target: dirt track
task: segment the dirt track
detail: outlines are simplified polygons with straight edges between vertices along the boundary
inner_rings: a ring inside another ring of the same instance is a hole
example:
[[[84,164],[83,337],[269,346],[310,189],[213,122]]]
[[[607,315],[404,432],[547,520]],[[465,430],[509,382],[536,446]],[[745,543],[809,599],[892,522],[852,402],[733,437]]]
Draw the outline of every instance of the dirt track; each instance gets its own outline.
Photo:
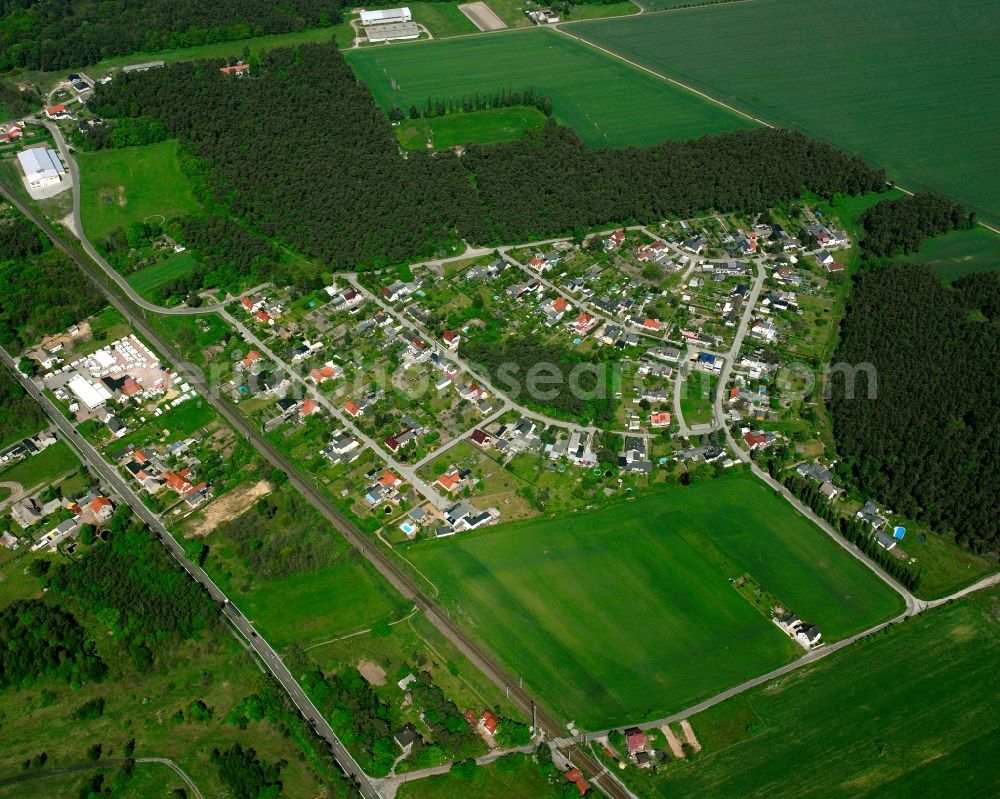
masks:
[[[499,16],[484,2],[474,2],[472,3],[460,4],[457,8],[481,31],[491,31],[505,29],[507,26]]]

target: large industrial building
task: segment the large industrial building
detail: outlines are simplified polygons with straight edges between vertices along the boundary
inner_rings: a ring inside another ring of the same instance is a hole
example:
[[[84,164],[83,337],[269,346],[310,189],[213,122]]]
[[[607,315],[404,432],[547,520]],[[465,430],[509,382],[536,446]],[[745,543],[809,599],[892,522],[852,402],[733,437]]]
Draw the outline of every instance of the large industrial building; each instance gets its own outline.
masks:
[[[360,11],[360,18],[361,24],[366,27],[370,25],[407,23],[412,21],[412,16],[409,7],[399,7],[401,8],[379,9],[368,11]]]
[[[380,9],[369,11],[361,11],[360,20],[364,27],[366,38],[371,42],[383,42],[399,40],[415,39],[419,37],[420,29],[412,20],[412,16],[409,7],[399,7],[401,8]]]
[[[59,183],[65,173],[65,169],[54,151],[46,147],[39,147],[26,149],[18,153],[18,159],[26,177],[29,187],[33,189],[38,189]]]

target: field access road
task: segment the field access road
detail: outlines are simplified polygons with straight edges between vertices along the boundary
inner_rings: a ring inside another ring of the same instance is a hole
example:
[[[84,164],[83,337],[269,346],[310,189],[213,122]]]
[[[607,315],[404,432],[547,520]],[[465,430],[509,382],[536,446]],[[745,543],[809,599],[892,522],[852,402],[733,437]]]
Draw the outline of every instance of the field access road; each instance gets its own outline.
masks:
[[[896,617],[841,641],[812,650],[791,663],[726,690],[686,709],[660,719],[640,721],[633,725],[624,725],[606,730],[586,733],[566,740],[581,743],[605,736],[610,732],[634,725],[642,729],[652,729],[686,719],[732,697],[815,662],[905,619],[915,616],[929,609],[937,607],[984,589],[1000,584],[1000,572],[983,578],[971,585],[957,591],[946,597],[930,601],[920,601],[913,609],[909,608]]]
[[[320,391],[318,387],[309,383],[289,364],[274,352],[248,328],[222,308],[219,312],[222,318],[242,335],[244,341],[253,345],[271,361],[283,370],[293,382],[297,384],[305,394],[311,398],[381,458],[392,469],[401,475],[414,486],[416,490],[438,510],[443,510],[452,504],[452,500],[439,493],[416,474],[416,465],[410,466],[397,460],[377,442],[365,433]]]
[[[403,597],[418,607],[435,627],[477,668],[490,680],[529,718],[534,713],[539,730],[553,739],[565,730],[557,719],[535,703],[532,695],[504,670],[487,651],[461,630],[448,614],[420,591],[414,579],[335,508],[329,500],[293,466],[291,462],[256,431],[239,412],[216,394],[200,375],[193,373],[185,376],[199,394],[212,405],[234,430],[254,446],[264,461],[287,475],[289,481]],[[104,268],[97,268],[72,247],[30,206],[23,202],[7,185],[0,183],[0,194],[41,229],[48,238],[87,274],[113,307],[169,362],[179,365],[183,360],[131,305],[104,282]],[[331,746],[341,766],[359,784],[364,799],[374,799],[380,795],[376,783],[363,772],[340,742],[325,719],[314,709],[312,714],[305,714]],[[256,649],[265,647],[266,663],[289,693],[311,703],[272,649],[260,640],[244,617],[230,609],[227,615],[250,640]],[[629,799],[629,793],[613,775],[578,746],[571,753],[573,760],[596,786],[613,799]],[[207,585],[214,585],[199,567],[189,563],[173,538],[167,535],[163,542],[191,574],[203,574]],[[69,440],[86,443],[58,410],[45,398],[58,417],[53,421],[70,426]],[[120,484],[124,481],[97,455],[99,462]],[[138,501],[139,516],[146,521],[151,513]],[[35,389],[31,396],[43,396]]]
[[[407,320],[394,308],[372,293],[359,282],[356,273],[343,273],[342,275],[357,291],[370,299],[401,324],[415,329],[429,341],[434,349],[446,360],[475,378],[477,382],[490,391],[499,400],[505,402],[524,416],[533,420],[571,430],[581,430],[594,434],[598,429],[593,426],[586,427],[575,425],[565,421],[552,418],[532,410],[516,402],[493,385],[491,381],[476,371],[470,363],[453,351],[439,345],[431,333],[422,325],[414,320]]]
[[[247,640],[270,672],[287,692],[301,712],[321,737],[325,738],[342,769],[352,777],[365,799],[376,799],[380,794],[286,667],[278,654],[254,628],[203,569],[188,559],[183,549],[168,531],[160,516],[150,510],[113,466],[81,435],[75,427],[33,381],[18,370],[14,361],[4,348],[0,348],[0,359],[54,423],[63,439],[100,477],[103,483],[116,494],[119,500],[128,504],[136,515],[156,533],[165,547],[191,578],[203,585],[213,600],[218,603],[227,619]]]

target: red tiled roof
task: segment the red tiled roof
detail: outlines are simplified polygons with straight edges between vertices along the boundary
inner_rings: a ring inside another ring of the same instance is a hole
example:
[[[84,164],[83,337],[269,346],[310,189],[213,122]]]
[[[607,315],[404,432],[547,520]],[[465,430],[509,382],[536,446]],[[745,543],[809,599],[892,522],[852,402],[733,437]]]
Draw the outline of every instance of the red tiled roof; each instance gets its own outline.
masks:
[[[360,408],[352,401],[348,401],[345,406],[345,411],[353,416],[357,416],[360,412]]]
[[[446,490],[450,492],[460,480],[458,473],[447,473],[439,476],[436,482]]]
[[[569,302],[565,298],[561,297],[557,297],[553,305],[554,310],[558,312],[562,312],[569,307]]]
[[[392,471],[386,470],[377,482],[384,487],[390,487],[396,485],[399,479]]]
[[[481,720],[483,725],[490,734],[494,734],[497,728],[497,718],[490,710],[486,710]]]
[[[486,433],[480,429],[477,428],[472,432],[471,437],[472,441],[477,444],[482,444],[491,439],[491,437]]]
[[[301,410],[302,416],[307,416],[319,410],[319,405],[315,401],[310,398],[306,398],[302,403]]]
[[[454,331],[448,330],[443,333],[443,338],[446,342],[450,343],[458,338],[458,334]]]

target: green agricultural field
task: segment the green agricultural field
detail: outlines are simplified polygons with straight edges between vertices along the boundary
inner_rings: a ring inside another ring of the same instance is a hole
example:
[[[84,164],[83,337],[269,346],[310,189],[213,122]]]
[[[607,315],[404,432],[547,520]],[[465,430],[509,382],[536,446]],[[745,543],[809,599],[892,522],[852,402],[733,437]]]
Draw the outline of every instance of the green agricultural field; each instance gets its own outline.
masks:
[[[706,751],[689,766],[669,769],[641,795],[677,796],[832,797],[996,796],[1000,791],[1000,771],[990,766],[1000,758],[1000,720],[994,710],[1000,703],[1000,675],[995,667],[1000,655],[999,596],[994,592],[965,599],[905,623],[890,634],[844,650],[824,660],[697,715],[691,721]],[[759,733],[746,741],[747,716]],[[727,729],[726,718],[739,721]]]
[[[381,621],[389,621],[394,607],[378,579],[373,577],[365,566],[349,561],[315,571],[260,580],[252,591],[245,594],[231,593],[244,615],[254,623],[273,646],[280,651],[297,642],[304,648],[360,630]]]
[[[1000,151],[996,146],[996,121],[1000,116],[1000,74],[993,65],[1000,25],[994,0],[966,0],[957,14],[954,4],[945,0],[842,0],[833,4],[815,0],[757,0],[570,26],[569,31],[769,122],[797,128],[887,168],[889,174],[911,189],[929,188],[965,203],[992,221],[1000,220]]]
[[[954,231],[939,237],[925,239],[919,252],[910,255],[900,256],[897,260],[914,263],[928,264],[941,279],[950,283],[964,276],[975,272],[1000,270],[1000,235],[982,227],[977,227],[970,230]]]
[[[478,534],[418,543],[406,555],[437,586],[444,604],[552,709],[586,729],[662,716],[787,662],[802,652],[728,582],[747,572],[802,618],[818,624],[829,641],[873,626],[903,608],[901,600],[862,565],[763,486],[750,478],[734,475],[580,515],[512,524]]]
[[[750,126],[748,121],[694,95],[550,29],[536,30],[348,51],[344,54],[358,75],[369,84],[380,106],[386,111],[395,103],[405,111],[413,104],[423,109],[429,99],[436,100],[531,88],[552,98],[556,120],[573,128],[591,145],[625,146],[631,144],[647,145],[668,139],[687,138]]]
[[[520,139],[526,131],[541,127],[545,124],[545,116],[535,108],[515,107],[453,114],[431,119],[408,119],[396,127],[397,137],[405,149],[427,149],[429,143],[435,150],[472,143],[485,144]]]
[[[188,178],[181,172],[178,159],[179,143],[173,139],[157,144],[76,154],[81,176],[81,214],[84,228],[91,239],[102,238],[114,228],[149,219],[159,221],[199,210]]]
[[[184,252],[173,255],[168,258],[153,265],[145,267],[140,270],[129,275],[127,279],[129,284],[146,299],[152,301],[158,301],[157,291],[160,287],[190,273],[198,263],[191,252]]]

